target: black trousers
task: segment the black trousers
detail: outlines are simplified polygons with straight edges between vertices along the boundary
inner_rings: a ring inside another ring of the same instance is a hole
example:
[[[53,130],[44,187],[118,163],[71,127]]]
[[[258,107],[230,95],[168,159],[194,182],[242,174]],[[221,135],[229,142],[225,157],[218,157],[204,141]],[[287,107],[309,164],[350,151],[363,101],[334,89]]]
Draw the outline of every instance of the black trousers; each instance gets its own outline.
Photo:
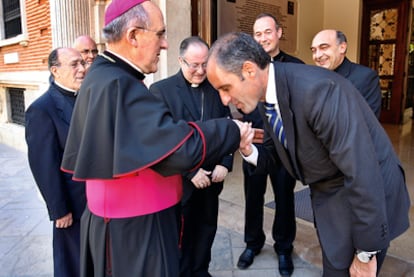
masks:
[[[182,205],[182,229],[183,231],[181,239],[180,274],[181,277],[192,277],[211,276],[208,272],[209,264],[211,260],[211,248],[216,234],[219,206],[219,195],[223,188],[223,182],[218,183],[212,183],[211,186],[204,189],[195,189],[191,183],[185,183],[184,194]],[[186,190],[191,186],[190,193]]]
[[[53,222],[53,252],[54,274],[55,277],[76,277],[80,276],[80,220],[74,220],[72,225],[67,228],[55,228],[55,222]]]
[[[283,166],[270,165],[268,171],[273,190],[276,207],[272,229],[272,235],[275,242],[274,248],[277,254],[291,253],[293,248],[293,244],[296,234],[296,227],[294,197],[294,189],[296,181],[286,170]],[[265,235],[263,229],[263,215],[264,195],[266,191],[267,179],[267,174],[260,174],[248,175],[248,163],[243,161],[244,184],[245,202],[245,222],[244,239],[248,248],[255,250],[261,249],[265,242]]]

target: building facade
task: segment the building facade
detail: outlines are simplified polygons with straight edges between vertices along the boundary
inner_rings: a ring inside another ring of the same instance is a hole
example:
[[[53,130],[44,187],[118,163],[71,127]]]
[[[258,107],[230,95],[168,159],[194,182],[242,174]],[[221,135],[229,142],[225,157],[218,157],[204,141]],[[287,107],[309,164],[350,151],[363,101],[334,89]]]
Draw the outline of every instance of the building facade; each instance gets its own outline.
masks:
[[[47,59],[50,52],[53,48],[70,46],[78,35],[87,34],[94,38],[101,52],[105,46],[101,36],[105,8],[111,1],[91,0],[0,0],[0,143],[4,143],[25,151],[26,147],[24,136],[24,114],[27,107],[49,87],[49,74],[47,66]],[[168,41],[173,44],[179,39],[190,34],[190,1],[173,1],[168,5],[173,9],[179,9],[184,12],[188,11],[188,17],[181,17],[173,22],[171,26],[177,25],[179,38]],[[169,63],[175,69],[174,60],[169,62],[166,53],[163,54],[160,66],[160,72],[155,76],[148,76],[147,83],[157,79],[168,76],[168,67]],[[170,15],[166,8],[167,1],[155,1],[163,9],[166,19]],[[188,26],[188,30],[181,27],[184,22]],[[179,49],[177,45],[171,49]]]
[[[27,107],[46,90],[49,84],[49,73],[47,67],[47,58],[50,51],[58,46],[70,46],[78,35],[87,34],[94,38],[101,52],[106,46],[101,36],[105,8],[112,0],[0,0],[0,143],[4,143],[25,151],[26,147],[24,139],[24,113]],[[269,5],[277,5],[277,11],[286,16],[294,16],[295,31],[288,35],[294,43],[288,52],[298,57],[309,64],[313,64],[309,47],[313,37],[321,29],[332,28],[342,30],[348,37],[348,57],[355,62],[364,61],[365,54],[362,50],[364,32],[363,23],[368,18],[380,13],[397,14],[400,26],[409,31],[405,36],[401,36],[402,51],[396,52],[400,59],[394,64],[402,68],[395,71],[395,76],[409,76],[409,65],[414,65],[408,54],[414,53],[412,29],[412,0],[311,0],[182,0],[178,1],[168,0],[153,0],[161,9],[165,17],[169,49],[161,53],[159,71],[146,77],[147,84],[174,74],[179,69],[177,60],[179,44],[182,39],[190,35],[198,34],[210,43],[219,35],[222,24],[223,13],[220,9],[234,4],[234,9],[249,16],[249,12],[239,8],[254,8],[255,12],[250,13],[254,17],[258,6],[266,12]],[[414,90],[414,85],[410,87],[410,80],[406,81],[399,78],[400,86],[394,86],[392,93],[399,95],[395,123],[401,123],[404,111],[413,108],[406,105],[413,96],[407,100],[410,90]],[[401,4],[402,9],[393,10],[397,2]],[[400,11],[405,9],[406,16],[402,17]],[[231,26],[225,25],[228,30],[232,30]],[[290,28],[285,28],[286,32],[291,32]],[[249,25],[243,21],[240,25]],[[370,10],[367,14],[367,4]]]
[[[5,143],[25,151],[24,130],[24,112],[27,107],[49,87],[49,74],[47,66],[48,53],[54,48],[60,46],[70,46],[75,37],[81,34],[89,34],[94,37],[93,28],[95,17],[93,12],[104,10],[105,4],[100,1],[30,0],[2,0],[0,4],[2,15],[0,21],[0,121],[0,142]]]

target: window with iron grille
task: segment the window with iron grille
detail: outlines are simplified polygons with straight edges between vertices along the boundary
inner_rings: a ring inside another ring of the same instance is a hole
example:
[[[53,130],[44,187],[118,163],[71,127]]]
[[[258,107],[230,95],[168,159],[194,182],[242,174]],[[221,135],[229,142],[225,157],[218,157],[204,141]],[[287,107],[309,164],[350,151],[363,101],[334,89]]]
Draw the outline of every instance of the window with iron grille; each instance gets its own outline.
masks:
[[[11,112],[11,122],[21,125],[25,126],[25,115],[24,94],[24,89],[18,88],[8,88],[10,102]]]
[[[4,35],[3,39],[11,38],[21,34],[22,32],[21,19],[20,4],[20,0],[2,0],[3,17]]]

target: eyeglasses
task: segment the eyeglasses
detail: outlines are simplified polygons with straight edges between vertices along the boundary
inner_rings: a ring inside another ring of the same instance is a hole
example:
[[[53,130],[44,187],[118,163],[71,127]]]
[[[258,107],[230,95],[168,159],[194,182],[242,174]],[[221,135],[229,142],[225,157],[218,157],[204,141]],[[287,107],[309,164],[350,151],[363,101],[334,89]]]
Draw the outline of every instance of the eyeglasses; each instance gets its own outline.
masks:
[[[54,66],[58,67],[67,66],[72,68],[75,69],[80,66],[80,65],[84,67],[86,64],[87,63],[83,60],[79,61],[74,61],[68,64],[64,64],[60,63],[55,64]]]
[[[189,69],[193,70],[197,70],[201,67],[203,70],[206,69],[207,65],[207,63],[203,63],[199,64],[200,63],[189,63],[182,57],[181,57],[184,63]]]
[[[159,31],[155,30],[147,29],[147,28],[139,26],[135,26],[135,28],[149,32],[151,32],[155,33],[156,36],[160,39],[165,39],[166,37],[166,29],[158,30]]]
[[[85,55],[89,54],[96,55],[98,54],[98,50],[96,49],[85,49],[81,51],[80,52],[80,53]]]

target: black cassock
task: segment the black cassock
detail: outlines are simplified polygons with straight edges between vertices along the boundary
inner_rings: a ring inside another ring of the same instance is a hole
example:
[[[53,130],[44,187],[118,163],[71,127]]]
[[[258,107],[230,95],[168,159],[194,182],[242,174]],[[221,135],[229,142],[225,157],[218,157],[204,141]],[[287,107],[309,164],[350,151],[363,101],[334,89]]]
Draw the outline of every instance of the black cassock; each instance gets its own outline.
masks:
[[[80,180],[120,178],[138,174],[142,170],[150,168],[164,176],[168,176],[197,168],[204,163],[213,163],[225,155],[233,152],[239,147],[239,128],[229,119],[219,119],[202,122],[188,123],[184,121],[174,121],[164,103],[156,99],[148,90],[142,81],[144,77],[139,71],[110,52],[105,51],[102,55],[97,57],[90,69],[81,87],[74,110],[62,164],[63,170],[74,174],[74,178]],[[119,276],[178,276],[178,245],[177,210],[175,205],[162,211],[146,215],[127,218],[106,219],[93,214],[87,209],[82,217],[81,236],[81,264],[82,276],[102,276],[106,275]]]

